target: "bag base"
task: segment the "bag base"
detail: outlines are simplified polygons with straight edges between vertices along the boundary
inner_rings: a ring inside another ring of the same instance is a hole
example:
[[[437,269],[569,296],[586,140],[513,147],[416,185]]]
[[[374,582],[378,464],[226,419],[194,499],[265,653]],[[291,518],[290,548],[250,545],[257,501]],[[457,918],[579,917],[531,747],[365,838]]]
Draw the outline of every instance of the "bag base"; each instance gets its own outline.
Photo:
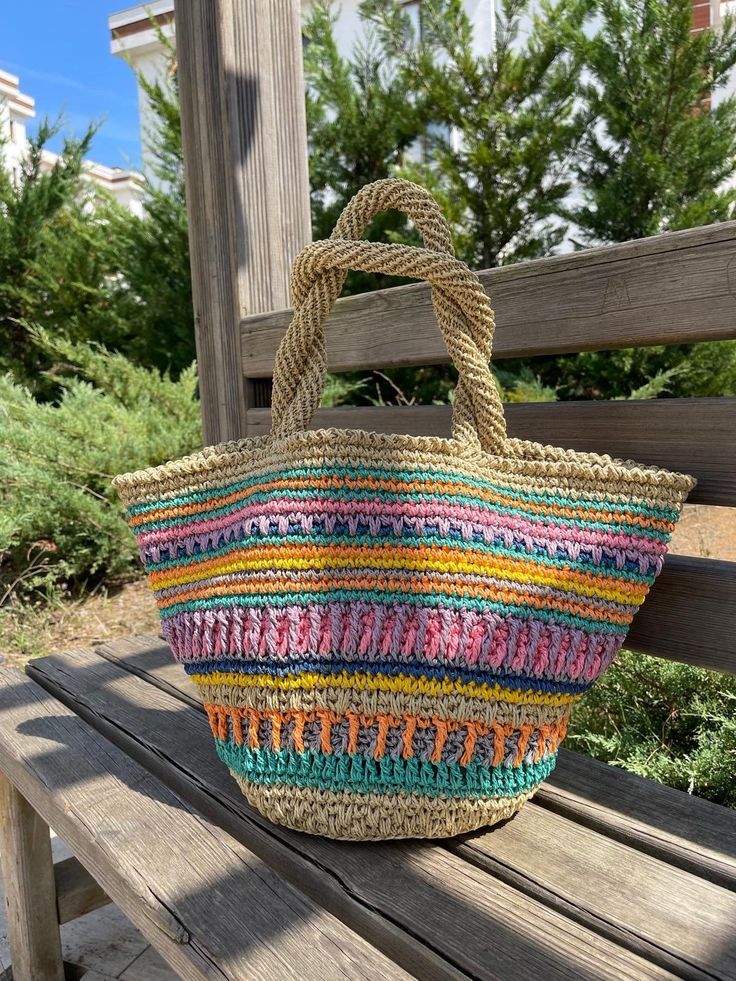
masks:
[[[295,830],[341,840],[363,841],[411,838],[445,838],[477,830],[511,818],[536,791],[537,787],[516,796],[472,800],[442,797],[431,798],[417,794],[381,794],[327,791],[315,788],[279,784],[265,785],[250,781],[230,770],[248,802],[273,823]]]

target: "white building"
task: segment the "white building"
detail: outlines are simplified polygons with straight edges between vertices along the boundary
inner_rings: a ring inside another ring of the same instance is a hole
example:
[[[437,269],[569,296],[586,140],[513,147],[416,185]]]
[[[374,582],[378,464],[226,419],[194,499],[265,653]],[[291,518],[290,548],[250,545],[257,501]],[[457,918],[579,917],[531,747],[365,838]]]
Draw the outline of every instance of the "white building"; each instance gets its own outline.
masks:
[[[143,3],[111,15],[108,20],[111,35],[110,48],[113,55],[123,58],[137,74],[142,74],[148,80],[163,80],[167,69],[165,47],[160,37],[174,38],[174,0],[155,0],[151,3]],[[488,50],[494,31],[494,0],[464,0],[474,26],[477,51]],[[335,28],[335,36],[340,49],[348,55],[360,31],[359,0],[340,0],[339,14]],[[146,135],[151,129],[153,123],[151,111],[144,92],[139,88],[138,93],[144,162],[146,155]],[[409,12],[418,21],[420,0],[398,0]],[[303,9],[308,9],[311,0],[302,0]]]
[[[174,0],[153,0],[112,14],[108,19],[111,39],[110,48],[113,55],[120,57],[128,63],[137,76],[141,75],[149,82],[164,81],[167,69],[167,52],[161,37],[174,39]],[[146,161],[148,137],[154,122],[145,92],[138,85],[138,97],[142,150],[144,165]]]
[[[111,34],[111,52],[129,62],[134,70],[149,79],[163,79],[166,69],[166,53],[159,36],[159,32],[169,39],[174,37],[174,0],[152,0],[110,15],[108,22]],[[490,50],[495,33],[496,7],[498,0],[463,0],[474,28],[474,39],[477,52],[482,53]],[[347,55],[360,32],[359,0],[338,0],[340,10],[335,29],[337,45]],[[693,0],[693,29],[697,31],[709,26],[716,26],[727,11],[736,14],[736,0]],[[152,123],[150,110],[145,95],[139,87],[139,104],[144,161],[146,137]],[[736,92],[736,71],[728,85],[714,95],[714,103]],[[398,0],[417,20],[421,0]],[[312,0],[302,0],[303,8],[307,10]]]
[[[28,148],[27,123],[35,117],[35,100],[20,91],[20,81],[18,77],[0,70],[0,153],[3,166],[16,186],[20,179],[22,164]],[[87,159],[84,164],[84,176],[87,181],[107,191],[122,205],[138,215],[142,213],[143,188],[141,175],[132,171],[106,166]],[[43,150],[42,169],[50,170],[58,159],[58,154]]]

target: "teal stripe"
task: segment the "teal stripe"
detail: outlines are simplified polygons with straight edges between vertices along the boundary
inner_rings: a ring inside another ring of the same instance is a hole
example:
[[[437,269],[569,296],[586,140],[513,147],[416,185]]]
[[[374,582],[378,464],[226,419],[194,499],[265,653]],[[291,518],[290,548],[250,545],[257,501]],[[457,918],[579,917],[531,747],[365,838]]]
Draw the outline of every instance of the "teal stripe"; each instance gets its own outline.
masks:
[[[610,503],[582,497],[566,497],[560,494],[543,494],[515,489],[493,482],[443,470],[425,471],[374,469],[363,467],[296,468],[273,471],[241,481],[225,484],[221,488],[196,491],[187,494],[134,505],[128,508],[127,514],[131,516],[164,506],[180,505],[209,500],[215,493],[224,495],[278,479],[333,477],[395,479],[411,482],[440,480],[451,481],[486,490],[490,490],[521,501],[578,507],[582,505],[591,510],[607,510],[616,509],[636,514],[665,518],[677,519],[677,510],[666,506],[652,506],[645,504],[637,504],[611,496]],[[430,499],[440,496],[432,492]]]
[[[337,589],[323,592],[271,593],[253,595],[221,596],[189,601],[160,609],[160,617],[165,620],[179,613],[210,609],[214,610],[239,606],[268,608],[299,604],[314,604],[321,605],[332,602],[345,602],[359,600],[386,605],[401,603],[417,606],[439,607],[464,610],[491,611],[528,620],[537,619],[547,623],[560,624],[575,627],[587,632],[600,632],[624,635],[628,632],[628,626],[576,616],[560,611],[550,611],[524,606],[452,595],[429,594],[420,596],[410,593],[399,592],[385,593],[375,590],[357,590]],[[635,612],[638,607],[619,606],[620,612]]]
[[[475,760],[465,767],[455,763],[433,763],[416,759],[396,759],[386,756],[377,761],[359,754],[324,754],[311,750],[302,753],[292,750],[251,749],[246,746],[215,739],[218,756],[231,770],[251,781],[265,785],[282,784],[310,787],[333,791],[348,791],[362,793],[417,793],[429,797],[482,798],[516,796],[532,789],[551,774],[556,762],[556,754],[536,763],[523,763],[517,767],[486,767]]]
[[[153,563],[146,562],[145,567],[148,574],[172,568],[192,566],[196,562],[224,556],[233,551],[251,546],[284,546],[294,544],[303,544],[329,546],[343,545],[356,546],[366,545],[379,547],[388,546],[451,546],[458,557],[464,557],[470,553],[529,561],[544,567],[554,569],[570,569],[611,579],[650,585],[655,581],[655,572],[645,576],[625,569],[619,570],[614,567],[593,565],[589,562],[574,561],[564,557],[551,557],[547,554],[528,553],[525,549],[517,551],[496,545],[449,538],[437,535],[403,537],[386,535],[329,535],[314,532],[264,536],[251,535],[207,549],[199,554],[186,555]]]

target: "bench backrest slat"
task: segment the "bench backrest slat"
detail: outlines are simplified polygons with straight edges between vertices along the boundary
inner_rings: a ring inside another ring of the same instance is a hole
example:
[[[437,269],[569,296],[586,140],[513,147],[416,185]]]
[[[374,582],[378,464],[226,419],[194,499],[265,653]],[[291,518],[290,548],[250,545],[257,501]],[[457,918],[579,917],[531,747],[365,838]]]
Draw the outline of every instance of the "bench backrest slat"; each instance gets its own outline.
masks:
[[[491,298],[497,322],[493,353],[496,359],[736,337],[736,222],[729,222],[628,243],[482,271],[479,275]],[[331,370],[342,371],[447,363],[448,357],[432,311],[429,287],[423,284],[412,284],[338,300],[328,322],[327,351]],[[292,315],[289,309],[246,317],[241,324],[243,371],[248,378],[271,375],[275,352]]]
[[[688,499],[693,503],[726,506],[736,506],[736,398],[635,401],[601,401],[507,404],[506,411],[509,434],[547,444],[557,444],[577,450],[597,452],[602,450],[616,457],[690,473],[700,481]],[[451,408],[447,405],[344,407],[318,410],[312,428],[343,428],[425,435],[450,436]],[[250,435],[266,435],[270,430],[270,409],[254,408],[247,413]]]

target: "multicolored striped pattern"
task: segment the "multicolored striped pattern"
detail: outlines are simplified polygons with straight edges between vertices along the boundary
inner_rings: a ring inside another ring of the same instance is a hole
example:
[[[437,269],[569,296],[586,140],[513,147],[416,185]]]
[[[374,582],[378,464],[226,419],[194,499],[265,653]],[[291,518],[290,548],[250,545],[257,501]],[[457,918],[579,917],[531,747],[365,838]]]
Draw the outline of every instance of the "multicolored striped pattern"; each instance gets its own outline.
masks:
[[[201,690],[219,753],[251,800],[273,819],[311,831],[356,838],[457,833],[511,815],[552,770],[572,707],[610,663],[623,642],[629,624],[659,571],[690,480],[682,476],[657,489],[654,472],[616,463],[617,481],[603,480],[591,464],[587,480],[572,476],[561,453],[545,466],[512,459],[467,460],[451,441],[399,438],[411,448],[410,467],[401,453],[388,465],[381,447],[369,449],[362,434],[321,432],[304,441],[251,440],[236,452],[216,447],[184,462],[122,479],[120,486],[172,651]]]

